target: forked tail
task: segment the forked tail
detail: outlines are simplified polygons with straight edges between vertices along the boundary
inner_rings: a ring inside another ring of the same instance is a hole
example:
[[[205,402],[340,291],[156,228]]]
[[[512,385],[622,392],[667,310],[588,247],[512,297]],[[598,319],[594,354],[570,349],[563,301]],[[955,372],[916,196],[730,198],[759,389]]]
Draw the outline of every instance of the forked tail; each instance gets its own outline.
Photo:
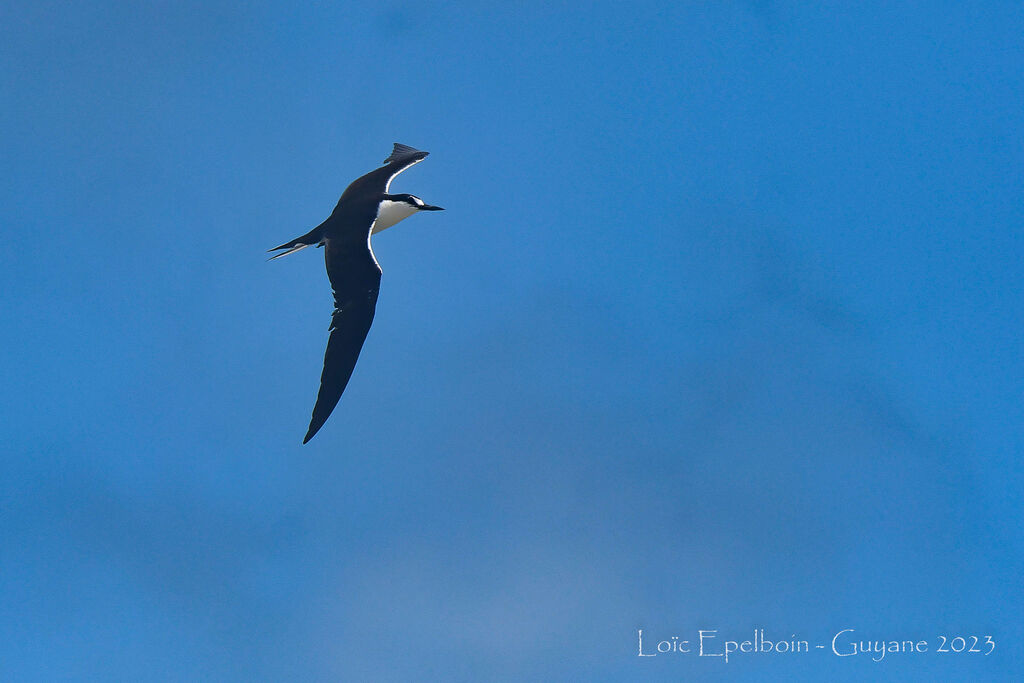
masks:
[[[324,222],[308,233],[300,237],[273,248],[266,250],[269,252],[277,251],[282,249],[286,250],[271,257],[267,260],[272,260],[295,252],[310,246],[319,245],[323,240]]]

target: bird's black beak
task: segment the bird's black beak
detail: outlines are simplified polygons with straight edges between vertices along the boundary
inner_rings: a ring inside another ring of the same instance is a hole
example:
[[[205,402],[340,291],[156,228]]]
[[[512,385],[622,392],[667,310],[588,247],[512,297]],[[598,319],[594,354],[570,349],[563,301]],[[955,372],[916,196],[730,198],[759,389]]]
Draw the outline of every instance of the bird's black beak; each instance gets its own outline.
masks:
[[[424,205],[419,207],[418,206],[419,210],[424,210],[433,211],[444,210],[443,207],[436,206],[432,205]]]

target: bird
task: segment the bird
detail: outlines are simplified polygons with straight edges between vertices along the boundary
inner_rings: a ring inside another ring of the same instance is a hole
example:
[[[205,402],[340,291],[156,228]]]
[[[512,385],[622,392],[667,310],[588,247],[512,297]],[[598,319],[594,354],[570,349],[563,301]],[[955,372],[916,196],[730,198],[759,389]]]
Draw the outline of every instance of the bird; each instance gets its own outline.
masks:
[[[384,160],[383,165],[356,179],[346,188],[329,217],[306,234],[268,250],[268,252],[282,251],[267,260],[273,260],[314,245],[325,247],[325,263],[335,302],[318,393],[307,432],[302,443],[308,443],[331,415],[349,381],[374,318],[382,271],[370,244],[371,236],[418,212],[444,210],[410,194],[389,194],[389,187],[396,176],[426,158],[429,153],[400,143],[394,143],[392,153]]]

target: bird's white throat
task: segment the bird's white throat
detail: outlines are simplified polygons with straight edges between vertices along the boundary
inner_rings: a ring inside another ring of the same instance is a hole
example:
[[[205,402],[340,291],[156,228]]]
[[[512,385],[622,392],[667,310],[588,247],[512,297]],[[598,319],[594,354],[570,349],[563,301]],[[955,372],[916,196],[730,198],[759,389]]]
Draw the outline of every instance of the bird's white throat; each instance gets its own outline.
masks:
[[[370,234],[374,234],[394,225],[416,212],[416,208],[405,202],[389,200],[383,200],[379,206],[377,216]]]

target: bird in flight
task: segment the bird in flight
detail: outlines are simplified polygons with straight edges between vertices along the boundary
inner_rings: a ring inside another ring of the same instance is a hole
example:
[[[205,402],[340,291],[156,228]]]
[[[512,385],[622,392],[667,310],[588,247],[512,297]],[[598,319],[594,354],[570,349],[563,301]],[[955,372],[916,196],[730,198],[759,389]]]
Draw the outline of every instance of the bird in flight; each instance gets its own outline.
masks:
[[[419,211],[439,211],[442,207],[430,205],[412,194],[389,194],[390,183],[398,174],[423,160],[429,153],[396,142],[391,154],[380,167],[358,178],[347,187],[330,216],[307,234],[267,251],[286,250],[273,256],[270,260],[292,253],[313,245],[325,247],[326,270],[333,289],[335,304],[318,395],[303,444],[307,443],[325,423],[339,400],[350,378],[374,316],[382,271],[371,248],[370,237]]]

